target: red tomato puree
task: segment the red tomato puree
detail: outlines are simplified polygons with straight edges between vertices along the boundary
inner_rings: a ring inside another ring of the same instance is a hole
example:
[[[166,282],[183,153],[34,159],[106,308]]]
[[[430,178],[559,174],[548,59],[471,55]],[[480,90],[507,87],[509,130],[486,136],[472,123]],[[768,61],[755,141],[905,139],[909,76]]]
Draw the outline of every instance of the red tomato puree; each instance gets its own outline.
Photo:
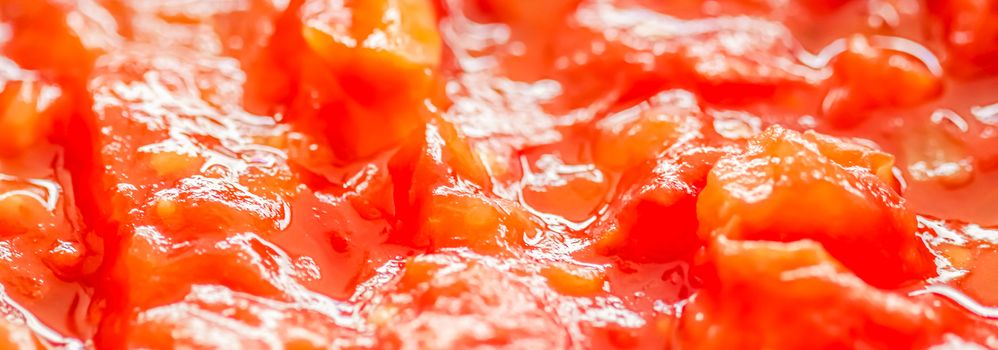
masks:
[[[0,0],[0,340],[1,349],[998,349],[998,0]]]

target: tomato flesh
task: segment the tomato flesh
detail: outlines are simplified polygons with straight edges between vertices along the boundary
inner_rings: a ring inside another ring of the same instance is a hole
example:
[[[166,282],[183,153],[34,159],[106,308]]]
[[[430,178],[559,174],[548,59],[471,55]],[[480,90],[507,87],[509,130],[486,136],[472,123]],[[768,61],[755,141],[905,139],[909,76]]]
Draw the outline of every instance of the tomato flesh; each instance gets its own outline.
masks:
[[[727,0],[551,0],[242,0],[238,1],[0,0],[0,348],[143,349],[291,348],[296,349],[463,349],[996,348],[998,200],[998,105],[989,93],[997,87],[995,1]]]

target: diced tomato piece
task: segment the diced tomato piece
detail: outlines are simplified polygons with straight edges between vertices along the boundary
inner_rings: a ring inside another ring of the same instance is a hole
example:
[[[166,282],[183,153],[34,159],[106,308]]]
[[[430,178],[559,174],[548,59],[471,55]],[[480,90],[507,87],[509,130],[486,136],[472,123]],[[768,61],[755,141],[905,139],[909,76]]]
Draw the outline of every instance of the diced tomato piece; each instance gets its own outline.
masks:
[[[120,38],[114,30],[115,24],[105,9],[91,0],[72,1],[38,0],[2,0],[0,4],[0,23],[9,24],[11,32],[11,39],[5,42],[0,42],[0,51],[27,69],[50,72],[57,76],[67,78],[67,82],[81,83],[89,72],[98,56],[120,43]]]
[[[553,60],[555,68],[570,74],[586,74],[606,88],[607,83],[621,79],[632,87],[624,95],[650,95],[664,87],[689,87],[707,101],[723,103],[742,103],[815,88],[825,77],[824,72],[803,64],[795,53],[799,49],[790,32],[779,23],[751,17],[721,17],[685,20],[637,7],[617,7],[606,2],[592,1],[581,5],[574,17],[574,24],[565,28],[564,39],[556,41],[558,50]]]
[[[593,148],[595,163],[607,169],[619,171],[625,170],[653,158],[659,153],[674,145],[683,143],[699,137],[703,116],[694,95],[684,90],[673,90],[663,92],[640,104],[627,110],[619,112],[597,122]]]
[[[936,183],[948,188],[958,188],[968,184],[975,178],[979,164],[971,152],[971,147],[959,133],[950,133],[939,123],[932,123],[908,128],[901,136],[901,151],[898,155],[905,158],[908,172],[912,181]]]
[[[33,72],[23,71],[14,63],[0,56],[0,130],[6,130],[7,134],[0,139],[0,155],[13,156],[24,154],[36,146],[46,144],[54,138],[55,124],[64,124],[69,111],[67,98],[58,86],[42,81]]]
[[[691,300],[683,312],[678,335],[681,346],[687,349],[722,349],[743,347],[777,349],[822,348],[886,348],[897,349],[926,348],[947,343],[979,344],[985,347],[998,329],[996,325],[970,315],[949,302],[933,296],[914,299],[902,294],[880,290],[868,285],[847,270],[817,243],[807,240],[790,243],[744,241],[730,241],[722,238],[711,245],[709,266],[704,287]]]
[[[393,241],[419,247],[440,248],[444,247],[467,246],[490,250],[508,245],[513,242],[521,242],[524,234],[534,234],[536,227],[529,215],[515,203],[498,198],[491,194],[491,181],[483,165],[451,124],[436,118],[427,124],[423,132],[415,134],[390,161],[390,169],[395,186],[394,193],[396,211],[399,221],[399,229],[390,236]]]
[[[181,0],[144,1],[140,0],[103,0],[103,4],[114,17],[119,30],[131,42],[190,48],[209,54],[223,54],[230,55],[245,63],[252,62],[268,44],[276,29],[275,23],[285,10],[294,10],[294,4],[300,0],[288,1],[254,0],[235,2],[210,2],[194,4]]]
[[[546,278],[550,286],[555,290],[565,295],[582,296],[594,295],[601,292],[606,281],[606,273],[603,269],[598,267],[575,264],[564,262],[555,262],[541,269],[540,274]]]
[[[296,301],[309,287],[328,293],[340,293],[363,263],[352,260],[352,231],[363,231],[359,236],[377,237],[386,227],[364,221],[356,210],[364,192],[340,189],[351,194],[318,194],[305,185],[288,163],[286,144],[280,139],[289,131],[270,117],[250,115],[239,107],[242,98],[236,61],[179,49],[152,50],[135,45],[101,59],[88,86],[95,104],[73,140],[74,174],[84,177],[78,183],[90,185],[77,188],[97,210],[92,221],[100,225],[105,244],[105,264],[102,274],[106,279],[95,297],[107,306],[96,342],[107,347],[123,346],[125,340],[116,336],[144,326],[148,309],[181,301],[195,285],[216,285],[249,295]],[[182,344],[208,340],[188,338]],[[96,195],[112,189],[109,196]]]
[[[830,124],[841,127],[849,127],[861,122],[872,111],[883,108],[912,107],[926,102],[942,94],[942,83],[941,72],[932,72],[926,64],[905,53],[891,50],[873,47],[868,39],[862,36],[852,36],[847,41],[847,49],[836,57],[831,63],[835,71],[832,86],[822,102],[822,112]]]
[[[811,239],[820,243],[835,257],[870,284],[887,287],[927,277],[934,271],[932,257],[915,233],[915,220],[890,182],[893,157],[877,150],[813,132],[801,133],[773,126],[753,140],[745,153],[722,158],[712,170],[697,204],[701,236],[724,236],[734,239],[784,241]]]
[[[425,121],[428,99],[435,99],[439,94],[436,73],[442,55],[442,43],[436,28],[436,17],[433,6],[429,0],[401,0],[349,1],[309,0],[304,3],[301,10],[302,34],[309,50],[322,63],[313,67],[323,73],[303,71],[299,106],[293,108],[291,117],[305,119],[304,123],[315,123],[327,133],[339,156],[347,160],[365,157],[399,143]],[[315,77],[332,78],[333,82]],[[341,87],[329,87],[334,82]],[[319,112],[313,111],[318,104]]]
[[[182,302],[160,306],[144,311],[138,316],[141,321],[127,336],[127,346],[131,348],[215,348],[233,346],[244,348],[258,348],[275,346],[291,349],[326,349],[330,344],[349,345],[344,340],[350,338],[360,342],[355,325],[336,323],[347,318],[347,307],[331,301],[321,310],[307,309],[295,304],[237,292],[218,286],[195,286]]]
[[[952,72],[969,76],[982,71],[993,71],[998,68],[998,24],[995,20],[998,16],[998,1],[992,0],[939,0],[928,3],[931,14],[939,18],[942,24],[943,41],[947,44],[947,59]]]
[[[560,86],[549,81],[519,82],[485,73],[466,73],[448,82],[447,96],[452,103],[451,107],[441,115],[443,119],[452,123],[469,141],[497,183],[509,183],[522,179],[520,154],[533,147],[542,147],[565,139],[562,133],[566,118],[559,117],[556,112],[551,112],[552,97]],[[579,125],[593,119],[586,117],[578,117]]]
[[[472,256],[466,257],[455,254],[419,255],[409,261],[401,278],[395,287],[386,291],[383,302],[377,304],[369,319],[378,329],[377,336],[380,348],[418,349],[445,349],[491,347],[514,348],[558,349],[569,347],[569,331],[545,305],[543,296],[513,273],[497,266],[499,260]]]
[[[399,151],[392,162],[392,169],[395,183],[400,184],[395,192],[407,195],[407,191],[415,191],[437,184],[453,184],[464,182],[487,191],[491,189],[491,182],[485,167],[453,125],[437,118],[433,118],[420,133],[415,133]]]
[[[18,178],[0,173],[0,193],[4,194],[0,200],[0,237],[0,249],[3,263],[0,267],[0,280],[4,285],[4,291],[32,310],[43,311],[47,305],[60,305],[66,308],[77,288],[71,282],[81,279],[82,265],[88,250],[81,235],[72,228],[80,223],[70,221],[76,214],[73,208],[67,208],[65,195],[59,183],[51,179]],[[49,314],[42,312],[48,322]]]
[[[244,104],[248,111],[271,114],[283,111],[286,104],[295,91],[294,85],[298,70],[298,58],[306,48],[300,36],[300,24],[296,17],[302,0],[279,1],[263,0],[209,2],[195,4],[182,0],[144,1],[140,0],[103,0],[103,4],[117,21],[118,31],[131,42],[170,47],[182,47],[206,53],[230,56],[239,60],[247,78]]]
[[[56,125],[64,123],[70,111],[61,89],[54,84],[41,80],[35,72],[25,71],[0,55],[0,127],[5,133],[0,139],[0,263],[0,280],[3,284],[3,292],[39,319],[61,332],[79,332],[82,337],[91,331],[89,325],[80,324],[71,330],[66,317],[76,311],[70,309],[85,292],[80,282],[96,262],[91,252],[78,210],[73,204],[71,184],[61,164],[63,160],[52,140],[57,138]]]
[[[605,218],[596,227],[596,248],[606,254],[613,254],[630,260],[660,262],[691,259],[693,254],[704,244],[698,235],[697,199],[707,180],[708,173],[720,156],[737,151],[726,148],[703,147],[698,145],[670,152],[657,160],[653,166],[636,168],[625,174],[618,185],[619,196],[612,202]]]

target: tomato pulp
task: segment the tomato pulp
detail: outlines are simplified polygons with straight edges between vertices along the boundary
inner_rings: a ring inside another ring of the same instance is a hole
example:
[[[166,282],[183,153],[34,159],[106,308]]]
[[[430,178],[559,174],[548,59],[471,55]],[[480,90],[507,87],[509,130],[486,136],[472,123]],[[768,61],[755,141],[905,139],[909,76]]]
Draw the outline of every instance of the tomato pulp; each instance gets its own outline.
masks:
[[[194,2],[182,0],[0,0],[0,315],[0,348],[143,349],[445,349],[488,348],[601,349],[998,348],[998,110],[998,0],[547,0],[253,0]]]

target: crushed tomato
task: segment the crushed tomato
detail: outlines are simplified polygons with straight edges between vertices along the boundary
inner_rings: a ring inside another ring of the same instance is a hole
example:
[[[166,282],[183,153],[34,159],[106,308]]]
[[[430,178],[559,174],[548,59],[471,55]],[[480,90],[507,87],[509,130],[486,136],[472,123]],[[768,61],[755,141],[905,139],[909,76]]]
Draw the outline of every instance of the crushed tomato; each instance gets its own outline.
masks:
[[[998,73],[998,0],[231,0],[0,0],[0,349],[841,349],[998,348]]]

